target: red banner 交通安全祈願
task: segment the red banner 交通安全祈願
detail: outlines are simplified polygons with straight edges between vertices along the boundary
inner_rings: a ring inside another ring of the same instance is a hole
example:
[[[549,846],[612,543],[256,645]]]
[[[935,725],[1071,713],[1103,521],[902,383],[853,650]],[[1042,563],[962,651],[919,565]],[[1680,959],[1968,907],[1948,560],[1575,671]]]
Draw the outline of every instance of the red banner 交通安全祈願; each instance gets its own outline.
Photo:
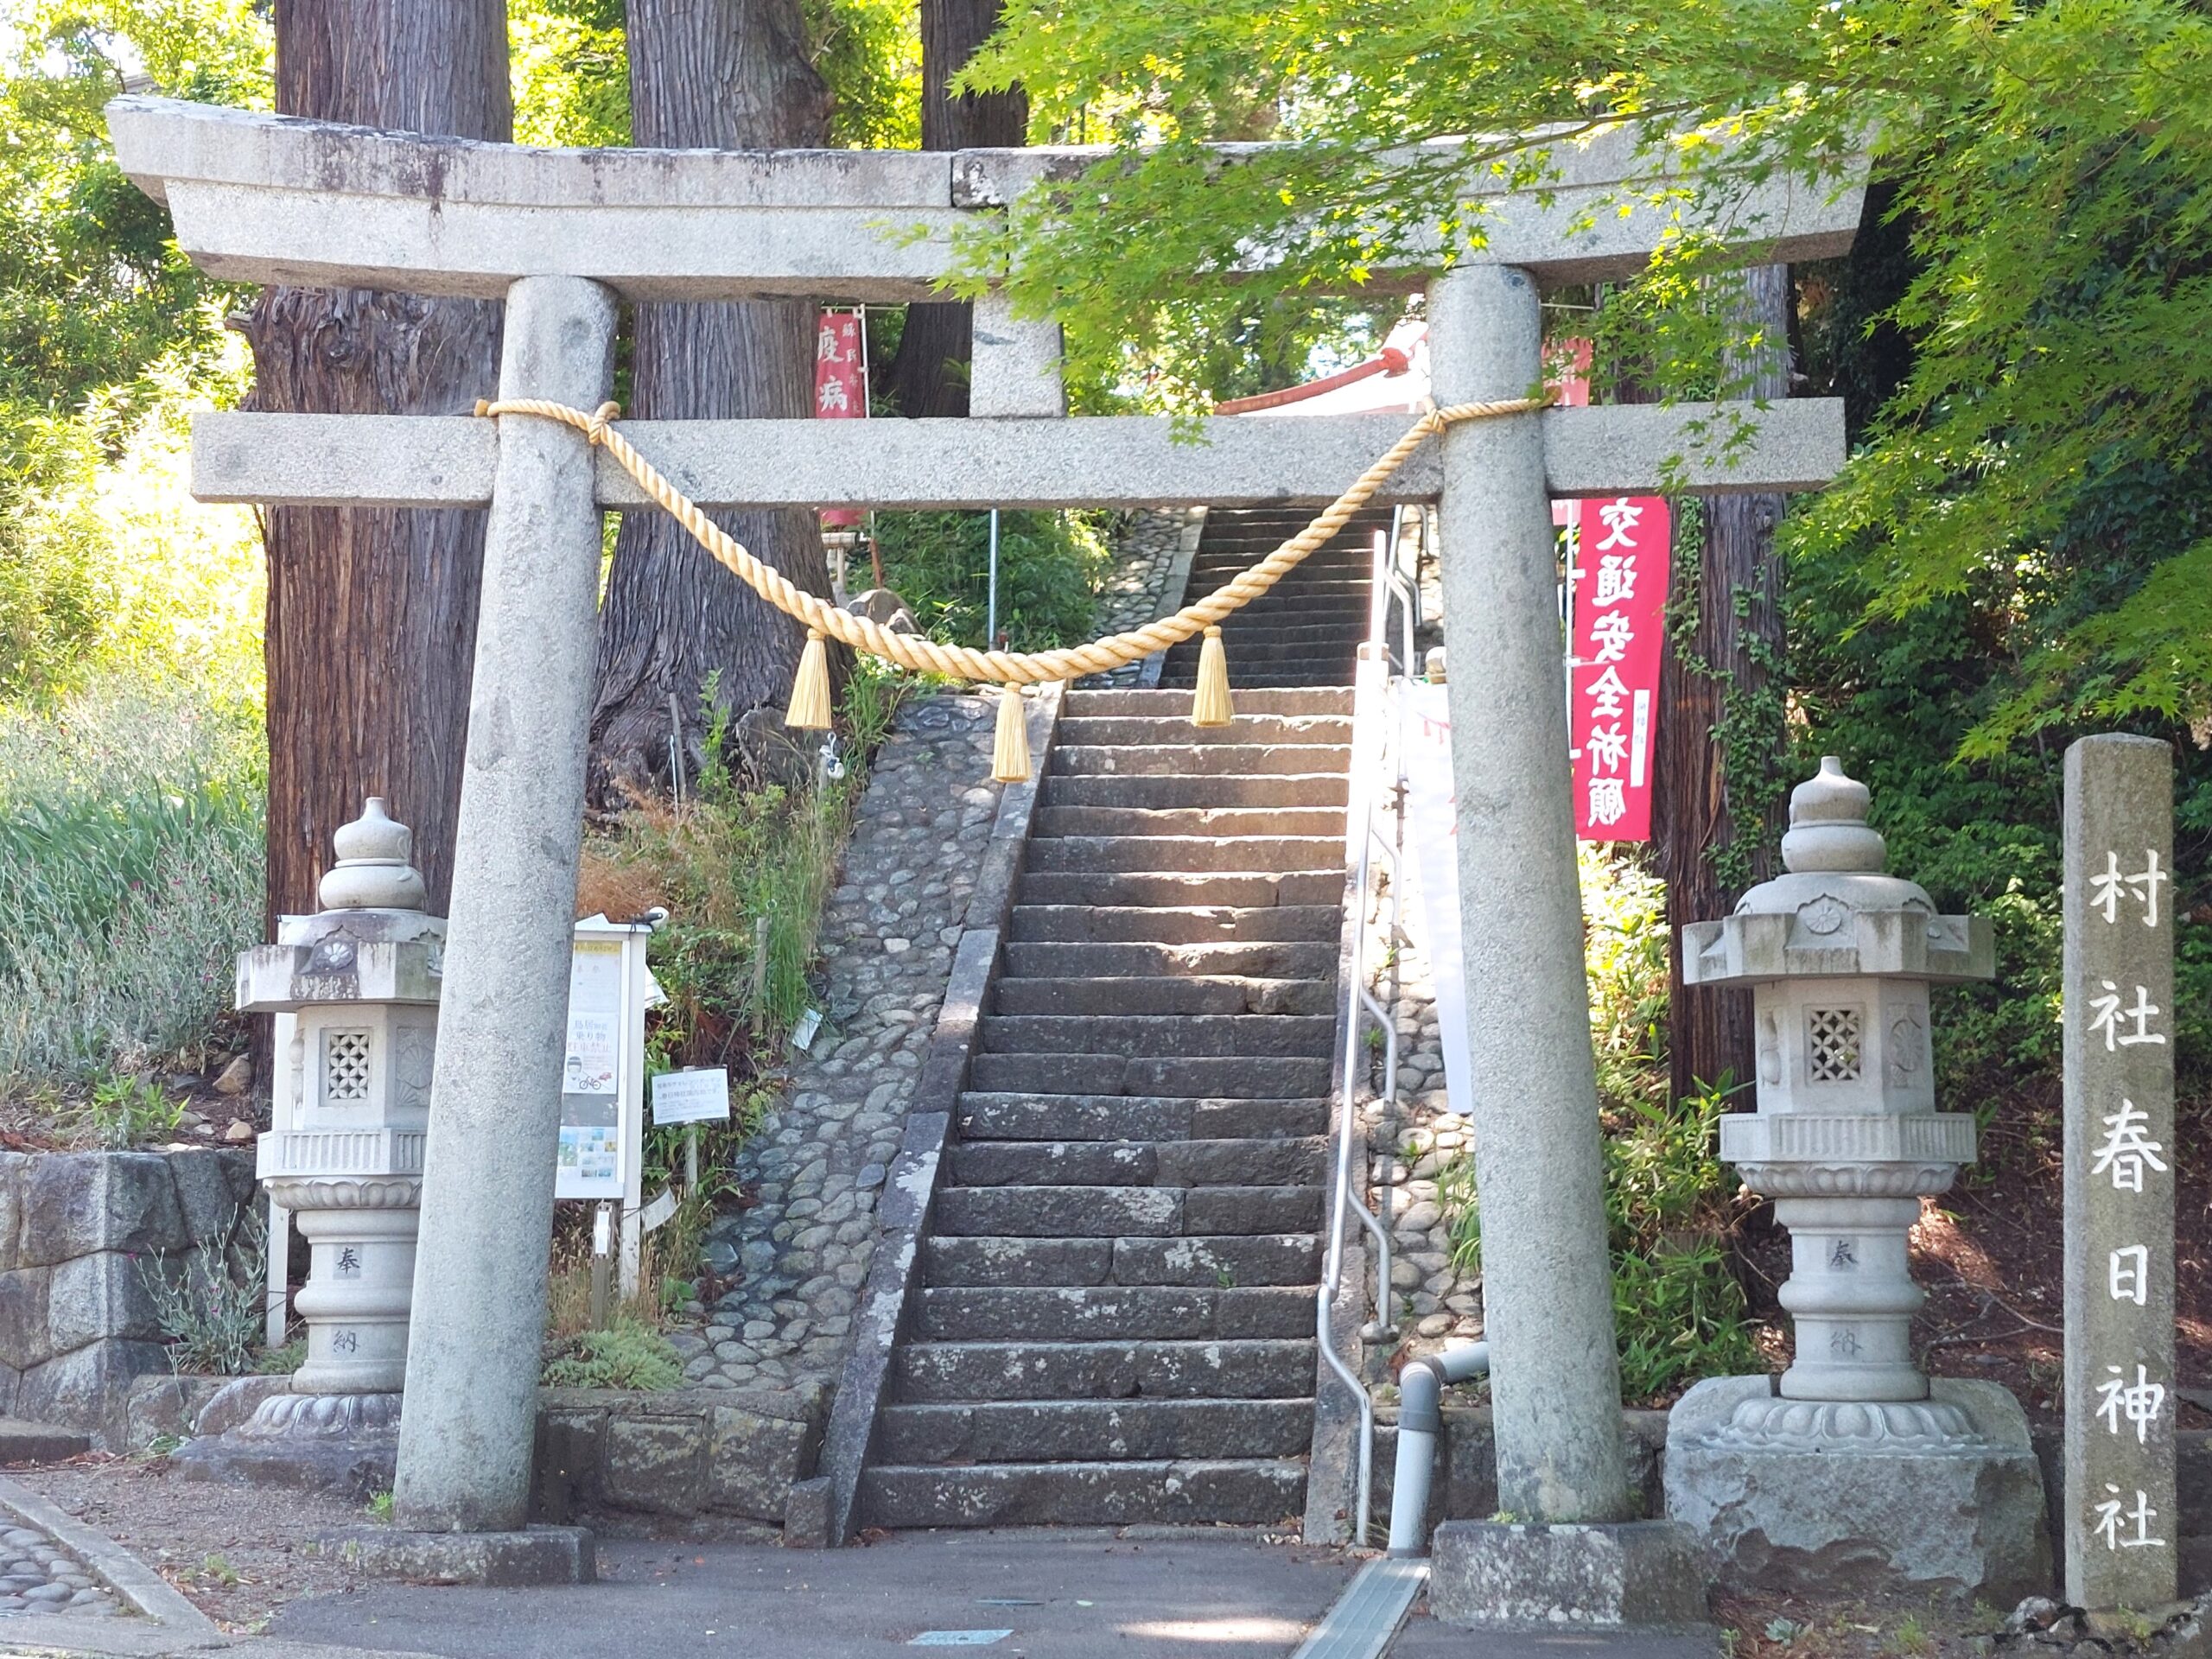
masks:
[[[1573,755],[1577,836],[1595,841],[1644,841],[1650,836],[1653,753],[1670,560],[1670,515],[1663,498],[1638,496],[1580,501],[1572,587],[1570,733]]]

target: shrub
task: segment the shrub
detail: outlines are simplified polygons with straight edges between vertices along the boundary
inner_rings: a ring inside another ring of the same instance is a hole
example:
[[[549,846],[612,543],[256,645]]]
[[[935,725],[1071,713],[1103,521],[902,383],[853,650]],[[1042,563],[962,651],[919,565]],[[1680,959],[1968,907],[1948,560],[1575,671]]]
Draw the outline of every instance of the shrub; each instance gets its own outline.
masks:
[[[1095,597],[1112,559],[1105,539],[1109,514],[1007,512],[1001,513],[999,626],[1016,650],[1034,651],[1080,643],[1089,637]],[[989,518],[988,512],[878,512],[874,529],[887,582],[907,604],[924,631],[940,641],[982,647],[987,623]]]
[[[162,1139],[174,1133],[181,1120],[184,1107],[153,1080],[114,1074],[95,1080],[79,1111],[89,1138],[104,1148],[124,1151],[146,1141]]]

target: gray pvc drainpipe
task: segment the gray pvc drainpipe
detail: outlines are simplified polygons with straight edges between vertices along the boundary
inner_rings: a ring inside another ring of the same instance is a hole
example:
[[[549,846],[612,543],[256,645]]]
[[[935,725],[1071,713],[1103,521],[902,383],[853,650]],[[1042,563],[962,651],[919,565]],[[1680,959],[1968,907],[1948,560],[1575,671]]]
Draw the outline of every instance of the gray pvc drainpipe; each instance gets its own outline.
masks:
[[[1438,1436],[1441,1427],[1440,1404],[1443,1386],[1488,1373],[1490,1358],[1486,1342],[1476,1341],[1407,1363],[1399,1374],[1400,1405],[1388,1554],[1390,1558],[1420,1557],[1427,1553],[1426,1516]]]

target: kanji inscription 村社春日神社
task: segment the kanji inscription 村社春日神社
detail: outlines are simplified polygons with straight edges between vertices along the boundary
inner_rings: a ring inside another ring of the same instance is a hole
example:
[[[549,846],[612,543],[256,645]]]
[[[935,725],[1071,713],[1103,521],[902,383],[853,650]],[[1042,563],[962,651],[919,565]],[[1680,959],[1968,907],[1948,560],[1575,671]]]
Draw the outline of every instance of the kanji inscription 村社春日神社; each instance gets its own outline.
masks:
[[[2068,1601],[2093,1609],[2156,1607],[2177,1595],[2174,1364],[2175,1298],[2171,912],[2161,892],[2171,880],[2171,754],[2165,742],[2122,735],[2081,740],[2067,753],[2065,824],[2065,1152],[2066,1299],[2065,1585]]]

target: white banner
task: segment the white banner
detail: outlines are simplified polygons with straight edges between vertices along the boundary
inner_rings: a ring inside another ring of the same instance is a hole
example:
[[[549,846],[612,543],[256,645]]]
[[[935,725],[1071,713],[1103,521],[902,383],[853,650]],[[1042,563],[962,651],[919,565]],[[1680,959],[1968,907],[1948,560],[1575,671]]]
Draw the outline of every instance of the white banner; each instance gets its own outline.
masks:
[[[1431,971],[1450,1109],[1465,1116],[1471,1106],[1456,843],[1456,810],[1449,720],[1444,685],[1400,681],[1401,692],[1412,699],[1410,719],[1405,723],[1408,865],[1414,878],[1412,900],[1404,912],[1404,924],[1421,948]]]

